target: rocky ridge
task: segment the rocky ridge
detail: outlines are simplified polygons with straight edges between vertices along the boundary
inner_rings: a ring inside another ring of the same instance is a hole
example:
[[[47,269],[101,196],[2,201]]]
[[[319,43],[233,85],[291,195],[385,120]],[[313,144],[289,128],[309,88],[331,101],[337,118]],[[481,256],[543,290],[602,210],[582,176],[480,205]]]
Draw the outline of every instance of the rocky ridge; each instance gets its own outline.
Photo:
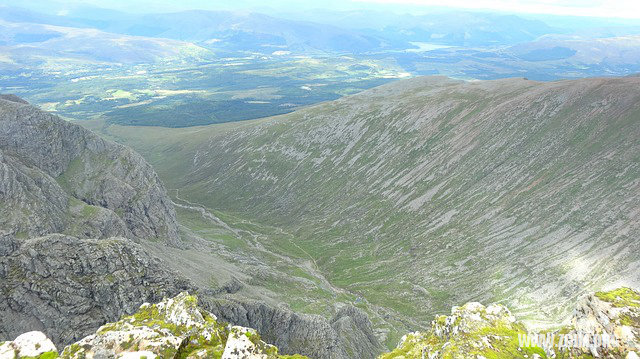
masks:
[[[606,292],[597,292],[582,299],[575,310],[571,323],[572,329],[577,332],[588,333],[606,333],[615,337],[617,341],[618,353],[612,354],[633,353],[640,354],[640,292],[624,287]],[[601,350],[595,350],[591,353],[597,357],[606,357],[611,353],[606,353]]]
[[[119,321],[101,326],[96,332],[64,348],[60,354],[44,334],[37,332],[23,334],[12,342],[0,343],[0,358],[54,358],[58,357],[79,359],[84,358],[173,358],[274,359],[279,358],[302,359],[307,357],[296,355],[280,355],[277,348],[262,341],[259,335],[254,329],[237,326],[232,326],[217,320],[216,316],[198,307],[196,297],[184,292],[173,298],[166,299],[156,304],[144,303],[134,315],[122,317]]]
[[[373,358],[383,350],[380,343],[373,333],[372,325],[367,315],[357,308],[347,306],[337,312],[335,316],[329,320],[317,315],[302,315],[289,310],[268,305],[255,301],[220,299],[215,298],[209,299],[203,298],[203,307],[215,314],[222,320],[239,325],[256,329],[266,340],[280,348],[283,352],[292,353],[299,353],[314,358],[342,359],[351,358]]]
[[[83,238],[106,238],[116,236],[143,239],[160,239],[175,246],[179,244],[178,232],[175,211],[162,184],[149,164],[131,149],[103,139],[78,125],[63,120],[39,109],[12,95],[1,95],[0,100],[0,195],[0,229],[19,238],[27,238],[54,233],[64,233]]]
[[[365,314],[354,308],[344,308],[330,321],[318,316],[297,314],[290,310],[255,301],[240,300],[225,296],[213,297],[186,279],[169,270],[166,264],[146,253],[141,246],[125,238],[95,239],[80,239],[65,235],[54,234],[22,241],[8,236],[0,237],[0,311],[4,319],[0,322],[0,338],[7,339],[14,338],[22,333],[35,330],[47,333],[59,348],[92,333],[103,324],[133,313],[142,302],[153,303],[182,291],[200,293],[202,307],[215,314],[220,320],[256,330],[267,341],[277,346],[284,353],[300,353],[313,358],[344,359],[355,357],[372,358],[383,350],[373,334],[371,322]]]
[[[609,358],[613,359],[636,358],[640,348],[640,293],[628,288],[622,288],[607,292],[598,292],[585,297],[579,303],[572,318],[572,324],[556,330],[540,333],[550,339],[545,344],[542,340],[535,345],[527,345],[523,335],[528,334],[530,338],[534,338],[524,325],[515,318],[507,308],[499,304],[493,304],[486,307],[476,302],[470,302],[461,307],[453,307],[450,316],[442,315],[432,321],[430,330],[425,332],[416,332],[405,335],[396,349],[389,353],[381,355],[379,359],[427,358],[431,359],[450,358],[594,358]],[[578,347],[562,348],[557,347],[566,344],[560,341],[567,337],[574,338],[585,334],[606,334],[613,338],[609,346],[579,345]]]

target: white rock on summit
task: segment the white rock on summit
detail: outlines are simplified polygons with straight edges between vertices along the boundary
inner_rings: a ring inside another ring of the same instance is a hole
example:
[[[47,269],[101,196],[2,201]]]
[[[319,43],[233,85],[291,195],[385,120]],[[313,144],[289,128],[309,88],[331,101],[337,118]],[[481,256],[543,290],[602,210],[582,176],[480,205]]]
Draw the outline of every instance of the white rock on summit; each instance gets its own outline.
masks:
[[[118,359],[138,359],[143,358],[152,359],[156,359],[157,357],[153,352],[149,351],[137,351],[135,352],[127,352],[121,353]]]
[[[230,331],[226,345],[221,359],[265,359],[269,358],[269,352],[278,352],[274,347],[258,340],[253,340],[250,338],[259,338],[256,331],[254,329],[237,326],[233,326]]]
[[[2,342],[4,343],[0,343],[0,359],[12,359],[15,357],[15,353],[14,349],[11,344],[11,342]]]
[[[36,357],[42,354],[50,352],[57,352],[55,345],[47,337],[44,333],[37,331],[31,331],[18,336],[14,341],[0,344],[0,359],[11,359],[25,357]]]

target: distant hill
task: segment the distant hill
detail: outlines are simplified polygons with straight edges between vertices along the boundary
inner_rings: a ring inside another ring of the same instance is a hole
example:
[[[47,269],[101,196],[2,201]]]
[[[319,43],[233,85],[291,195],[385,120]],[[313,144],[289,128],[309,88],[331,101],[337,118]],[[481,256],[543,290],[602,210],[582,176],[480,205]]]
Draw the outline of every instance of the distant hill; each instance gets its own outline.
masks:
[[[221,11],[187,11],[175,13],[139,15],[126,14],[111,10],[87,8],[83,8],[64,16],[49,16],[18,8],[0,6],[5,12],[0,18],[6,22],[34,23],[87,29],[91,28],[114,34],[171,39],[199,43],[220,49],[249,51],[268,53],[285,50],[301,52],[345,52],[354,53],[392,49],[403,49],[411,46],[407,41],[399,40],[392,41],[378,35],[369,35],[358,31],[345,29],[325,24],[284,19],[257,13]]]
[[[0,69],[22,69],[26,68],[43,69],[54,66],[60,67],[66,64],[77,68],[88,64],[97,65],[151,63],[162,61],[194,61],[215,57],[211,51],[193,44],[174,40],[153,38],[106,33],[95,29],[64,27],[48,25],[27,23],[10,23],[0,21],[0,46],[3,50],[0,60]]]

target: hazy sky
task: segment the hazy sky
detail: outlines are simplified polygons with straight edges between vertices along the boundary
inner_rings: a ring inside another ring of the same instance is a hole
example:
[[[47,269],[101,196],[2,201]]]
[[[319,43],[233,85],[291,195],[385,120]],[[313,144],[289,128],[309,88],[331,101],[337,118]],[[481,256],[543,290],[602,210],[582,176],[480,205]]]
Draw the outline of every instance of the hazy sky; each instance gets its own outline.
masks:
[[[45,12],[52,11],[56,8],[81,5],[85,4],[134,12],[158,12],[197,9],[217,10],[246,9],[258,10],[263,9],[271,9],[275,11],[299,11],[307,9],[320,8],[339,10],[347,10],[363,8],[404,12],[417,9],[422,6],[429,7],[441,7],[445,5],[453,8],[494,10],[511,13],[522,13],[626,18],[640,19],[640,0],[449,0],[445,1],[439,0],[308,0],[127,0],[28,0],[24,2],[13,0],[0,0],[0,4],[24,6]]]
[[[640,18],[640,0],[515,0],[449,0],[445,2],[448,6],[472,9],[490,9],[510,12],[531,13],[536,13],[560,15],[590,16],[601,17]],[[440,0],[354,0],[366,3],[375,2],[379,3],[398,4],[396,3],[427,5],[440,5],[444,3]]]

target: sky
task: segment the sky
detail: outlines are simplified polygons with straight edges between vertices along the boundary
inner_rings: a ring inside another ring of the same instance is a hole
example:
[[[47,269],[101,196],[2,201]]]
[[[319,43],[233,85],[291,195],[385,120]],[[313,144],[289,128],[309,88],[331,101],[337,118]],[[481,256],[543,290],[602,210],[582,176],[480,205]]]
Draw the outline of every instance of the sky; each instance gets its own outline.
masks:
[[[601,17],[636,18],[640,18],[640,0],[525,0],[449,0],[445,3],[450,7],[454,7],[470,9],[488,9],[508,12],[561,15]],[[409,4],[435,6],[443,4],[442,0],[355,0],[364,3],[369,3],[373,2],[391,4]]]
[[[499,11],[509,13],[586,16],[608,18],[627,18],[640,19],[640,0],[449,0],[445,1],[439,0],[300,0],[146,0],[111,0],[106,2],[102,0],[27,0],[21,5],[34,9],[38,9],[44,12],[57,7],[74,6],[85,4],[132,12],[161,12],[197,9],[216,10],[237,10],[242,9],[284,11],[302,11],[317,8],[337,10],[369,9],[402,12],[418,11],[422,8],[433,7],[441,8],[445,5],[450,8]],[[16,5],[16,0],[0,0],[0,4]]]

